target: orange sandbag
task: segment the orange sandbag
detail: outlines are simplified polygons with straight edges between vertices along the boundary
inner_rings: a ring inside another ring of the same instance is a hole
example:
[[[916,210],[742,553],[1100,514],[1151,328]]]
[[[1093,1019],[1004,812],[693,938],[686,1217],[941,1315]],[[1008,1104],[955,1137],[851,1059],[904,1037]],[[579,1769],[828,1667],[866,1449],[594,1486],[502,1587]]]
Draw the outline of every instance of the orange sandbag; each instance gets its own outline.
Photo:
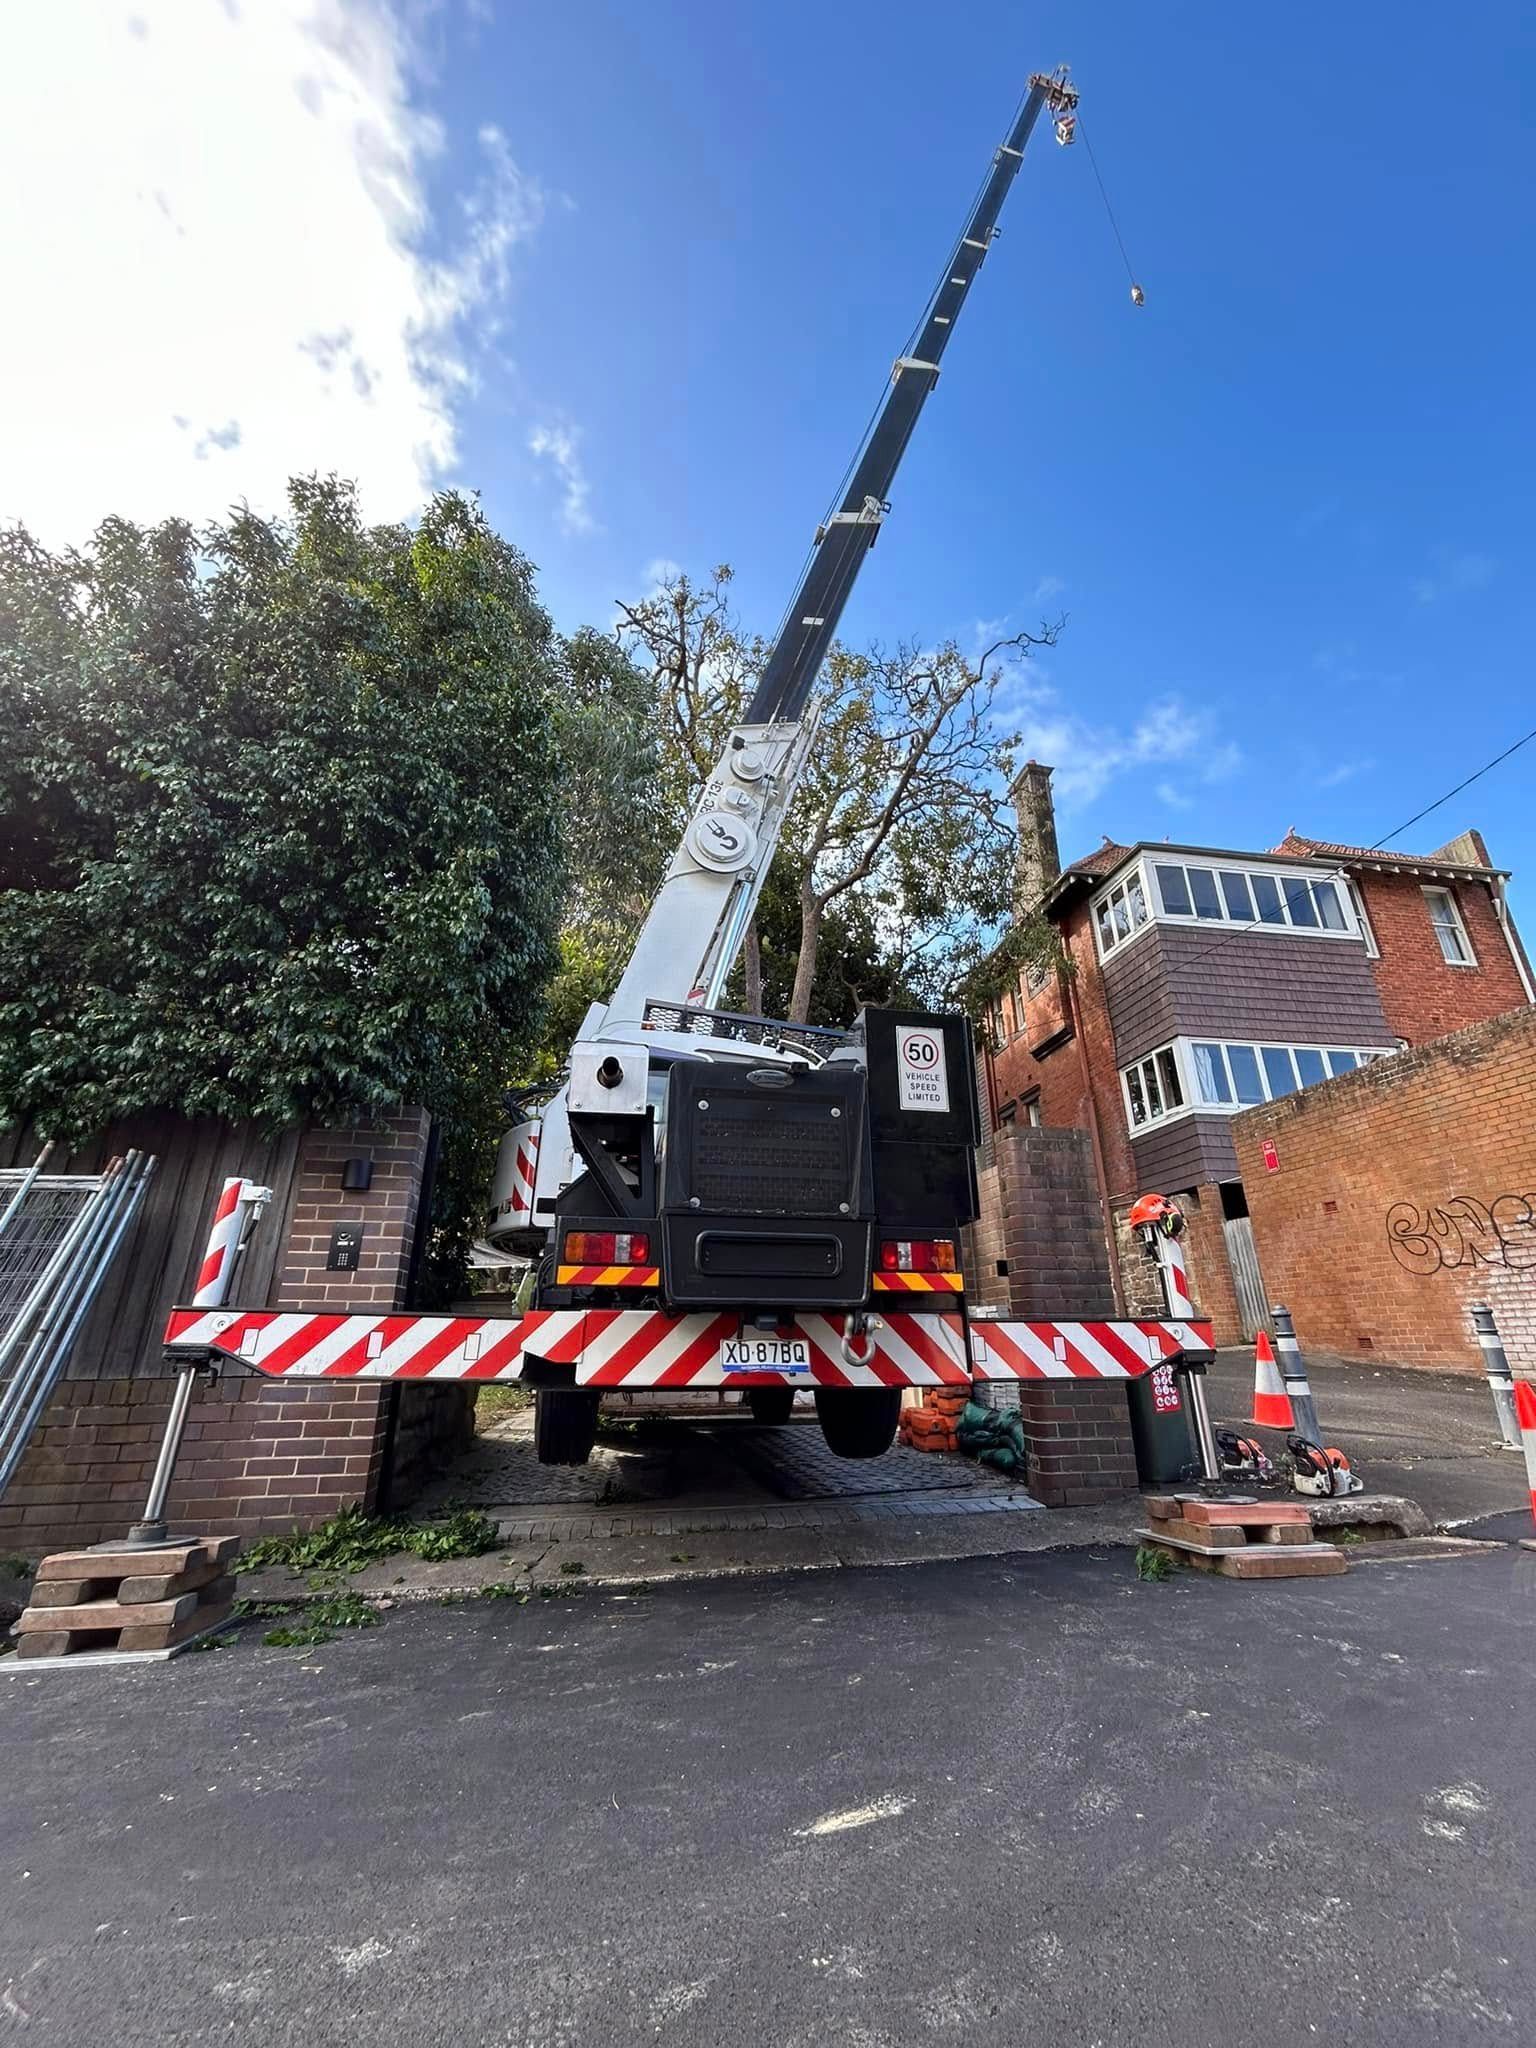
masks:
[[[912,1432],[910,1440],[914,1447],[921,1449],[951,1449],[956,1447],[958,1440],[956,1431],[948,1428],[936,1428]]]

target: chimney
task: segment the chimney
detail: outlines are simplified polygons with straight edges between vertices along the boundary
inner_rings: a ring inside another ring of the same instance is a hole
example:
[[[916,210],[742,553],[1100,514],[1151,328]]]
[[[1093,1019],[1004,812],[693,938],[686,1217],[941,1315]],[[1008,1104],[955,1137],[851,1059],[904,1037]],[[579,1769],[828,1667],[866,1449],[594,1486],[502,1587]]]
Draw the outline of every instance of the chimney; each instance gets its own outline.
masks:
[[[1030,759],[1012,784],[1009,794],[1017,815],[1017,832],[1014,887],[1014,909],[1016,917],[1027,918],[1036,914],[1048,889],[1061,872],[1051,787],[1053,769]]]

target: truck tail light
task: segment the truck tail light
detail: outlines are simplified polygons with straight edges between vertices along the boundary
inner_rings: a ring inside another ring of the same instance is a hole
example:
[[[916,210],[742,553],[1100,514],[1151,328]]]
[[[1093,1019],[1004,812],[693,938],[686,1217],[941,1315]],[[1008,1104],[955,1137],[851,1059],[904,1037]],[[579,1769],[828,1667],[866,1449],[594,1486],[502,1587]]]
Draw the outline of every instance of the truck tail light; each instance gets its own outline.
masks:
[[[649,1236],[643,1232],[625,1233],[571,1231],[564,1235],[564,1260],[571,1264],[605,1266],[647,1263],[650,1255]]]
[[[880,1248],[880,1266],[883,1271],[928,1272],[952,1272],[956,1270],[956,1247],[951,1239],[915,1240],[882,1241]]]

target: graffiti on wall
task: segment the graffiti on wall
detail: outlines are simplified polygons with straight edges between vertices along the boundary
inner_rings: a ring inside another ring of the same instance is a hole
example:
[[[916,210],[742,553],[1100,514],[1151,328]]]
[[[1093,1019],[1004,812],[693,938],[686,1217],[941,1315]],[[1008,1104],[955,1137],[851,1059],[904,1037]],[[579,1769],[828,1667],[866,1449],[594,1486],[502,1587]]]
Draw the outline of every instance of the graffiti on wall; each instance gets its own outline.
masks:
[[[1468,1195],[1457,1195],[1441,1205],[1421,1209],[1407,1200],[1394,1203],[1385,1214],[1389,1251],[1400,1266],[1415,1276],[1428,1277],[1439,1271],[1496,1264],[1513,1269],[1536,1268],[1536,1194],[1501,1193],[1490,1204]]]

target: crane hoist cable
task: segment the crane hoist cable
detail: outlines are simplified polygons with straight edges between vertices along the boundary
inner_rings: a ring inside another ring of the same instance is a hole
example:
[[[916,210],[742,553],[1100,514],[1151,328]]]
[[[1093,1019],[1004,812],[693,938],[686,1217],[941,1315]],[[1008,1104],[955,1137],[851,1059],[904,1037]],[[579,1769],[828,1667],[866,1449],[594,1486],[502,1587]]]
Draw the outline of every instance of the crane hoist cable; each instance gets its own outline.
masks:
[[[1074,131],[1083,141],[1114,237],[1124,264],[1130,286],[1130,294],[1133,304],[1139,307],[1145,304],[1145,294],[1137,280],[1129,258],[1125,243],[1085,127],[1079,118],[1074,125]]]

